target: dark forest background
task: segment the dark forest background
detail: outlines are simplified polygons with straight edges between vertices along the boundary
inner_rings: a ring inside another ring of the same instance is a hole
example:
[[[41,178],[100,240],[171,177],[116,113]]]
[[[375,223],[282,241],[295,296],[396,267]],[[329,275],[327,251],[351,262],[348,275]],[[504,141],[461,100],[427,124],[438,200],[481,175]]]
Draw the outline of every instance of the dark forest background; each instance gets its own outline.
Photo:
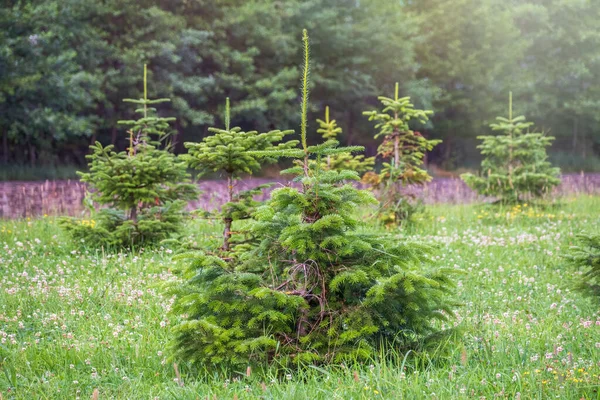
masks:
[[[149,96],[171,98],[172,103],[160,106],[161,114],[177,117],[175,139],[177,152],[183,151],[183,142],[201,140],[210,125],[220,126],[225,96],[232,99],[233,124],[249,129],[296,129],[299,125],[299,84],[301,32],[304,27],[310,32],[312,47],[311,121],[322,115],[326,104],[344,130],[343,143],[365,145],[369,154],[374,154],[377,145],[372,138],[373,128],[361,112],[376,107],[378,95],[393,95],[393,82],[400,82],[402,95],[411,95],[416,105],[436,112],[430,124],[419,128],[427,137],[444,140],[427,160],[446,170],[478,167],[477,135],[490,134],[489,124],[496,116],[507,114],[508,91],[513,90],[515,111],[534,121],[539,129],[556,137],[550,155],[566,171],[600,171],[600,0],[128,0],[41,0],[37,1],[0,1],[0,163],[4,171],[38,170],[41,177],[64,166],[74,169],[84,167],[88,146],[96,140],[125,149],[128,134],[115,122],[132,117],[132,110],[121,99],[141,96],[143,63],[149,64]],[[20,176],[4,172],[4,177]]]

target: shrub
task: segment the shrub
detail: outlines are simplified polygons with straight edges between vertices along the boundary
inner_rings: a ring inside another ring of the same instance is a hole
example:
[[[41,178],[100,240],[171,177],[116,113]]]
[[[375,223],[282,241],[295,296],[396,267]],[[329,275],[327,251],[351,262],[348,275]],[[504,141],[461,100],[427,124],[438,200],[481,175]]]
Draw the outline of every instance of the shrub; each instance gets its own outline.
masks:
[[[360,179],[355,171],[324,170],[320,167],[325,157],[359,151],[360,147],[339,147],[335,139],[310,147],[306,142],[308,95],[308,35],[304,31],[305,59],[302,93],[301,147],[254,151],[249,154],[265,158],[286,157],[295,160],[298,164],[282,173],[295,174],[300,186],[274,189],[269,200],[256,211],[250,230],[256,241],[237,245],[225,254],[206,251],[199,254],[180,256],[186,262],[182,271],[183,283],[171,286],[171,292],[177,295],[172,311],[180,321],[174,328],[174,355],[197,363],[236,366],[275,361],[285,365],[337,362],[368,359],[380,344],[406,345],[436,332],[435,320],[444,320],[451,316],[453,304],[447,296],[453,287],[451,269],[427,270],[429,246],[407,242],[364,229],[355,215],[359,208],[376,202],[371,193],[356,188],[349,182]]]
[[[546,153],[546,147],[550,146],[554,138],[543,134],[529,131],[533,124],[526,121],[524,116],[513,117],[512,104],[512,92],[509,98],[509,118],[497,117],[497,123],[489,125],[493,130],[503,132],[496,136],[478,136],[483,142],[479,147],[484,158],[481,165],[483,172],[479,175],[464,173],[461,177],[469,186],[482,195],[498,197],[501,203],[516,203],[522,200],[523,195],[541,197],[553,187],[560,183],[560,169],[551,166]]]
[[[180,161],[166,148],[160,148],[169,136],[169,123],[175,118],[165,118],[157,116],[153,105],[169,101],[168,99],[150,100],[147,96],[146,66],[144,66],[144,97],[140,99],[125,99],[124,101],[141,106],[135,112],[142,115],[137,120],[119,121],[123,125],[129,126],[129,147],[127,151],[115,152],[113,145],[105,146],[98,142],[91,146],[91,154],[86,156],[89,161],[89,172],[85,173],[79,172],[82,181],[87,183],[91,190],[89,201],[99,204],[101,208],[97,209],[93,208],[91,218],[94,224],[83,224],[76,219],[62,219],[62,226],[77,240],[82,240],[99,245],[128,246],[141,243],[150,244],[165,239],[180,229],[186,201],[197,197],[197,188],[188,183],[189,177],[186,171],[186,164]]]
[[[410,129],[411,120],[425,124],[433,112],[429,110],[415,109],[409,97],[399,98],[399,86],[396,82],[394,98],[378,97],[384,108],[380,111],[367,111],[363,114],[368,116],[370,121],[376,121],[375,127],[378,131],[374,138],[384,138],[378,149],[378,156],[384,161],[382,169],[379,173],[372,171],[367,173],[363,178],[363,183],[367,184],[377,192],[379,201],[378,216],[380,221],[387,226],[393,226],[408,220],[420,207],[413,199],[408,197],[401,192],[401,186],[411,184],[421,185],[431,180],[431,176],[422,167],[425,153],[441,142],[440,140],[428,140],[420,133]]]

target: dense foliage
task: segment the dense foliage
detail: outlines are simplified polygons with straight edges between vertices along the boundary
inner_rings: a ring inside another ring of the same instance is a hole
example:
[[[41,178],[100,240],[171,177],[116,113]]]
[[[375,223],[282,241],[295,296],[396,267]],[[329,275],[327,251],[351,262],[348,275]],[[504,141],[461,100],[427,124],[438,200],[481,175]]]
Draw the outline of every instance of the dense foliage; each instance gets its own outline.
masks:
[[[478,136],[483,142],[479,147],[484,157],[481,167],[481,175],[467,174],[462,175],[463,180],[476,191],[484,195],[498,197],[503,203],[515,203],[520,201],[524,195],[540,197],[547,193],[550,189],[560,183],[560,168],[553,167],[548,160],[546,149],[555,138],[539,133],[529,131],[533,124],[526,121],[524,116],[513,117],[512,102],[512,92],[509,101],[509,118],[497,117],[497,123],[490,125],[492,130],[502,132],[498,135],[492,136]]]
[[[187,200],[193,200],[197,195],[197,190],[193,185],[186,183],[189,179],[185,163],[177,160],[175,155],[166,148],[160,148],[169,136],[169,124],[174,118],[157,117],[154,105],[170,101],[166,99],[150,100],[147,95],[147,69],[144,65],[144,90],[142,98],[123,100],[140,107],[135,111],[141,115],[137,120],[119,121],[123,125],[128,126],[129,146],[127,151],[115,152],[112,145],[104,147],[98,142],[91,146],[91,154],[87,156],[89,160],[89,172],[80,173],[81,180],[89,185],[91,192],[89,196],[90,203],[95,203],[100,206],[92,210],[91,217],[94,223],[86,224],[77,219],[65,219],[62,224],[75,238],[90,242],[97,246],[104,245],[129,246],[135,244],[156,242],[179,230]]]
[[[573,265],[580,268],[583,274],[579,283],[579,287],[588,293],[596,296],[600,296],[600,234],[580,234],[577,239],[577,245],[571,247],[567,257]]]
[[[209,251],[181,256],[183,260],[192,259],[183,270],[184,283],[171,288],[178,295],[172,310],[182,321],[174,327],[176,355],[197,363],[242,366],[250,364],[276,361],[286,365],[301,363],[322,363],[370,359],[374,349],[383,344],[406,345],[424,339],[437,330],[434,320],[446,320],[453,312],[448,296],[454,286],[451,278],[453,270],[427,268],[429,247],[363,229],[357,215],[359,209],[376,202],[369,192],[358,189],[348,182],[360,179],[356,171],[321,169],[322,162],[326,157],[360,151],[361,147],[340,147],[335,139],[313,146],[306,144],[309,60],[308,37],[304,30],[304,63],[302,92],[301,147],[269,149],[249,152],[251,156],[292,158],[296,165],[283,173],[295,175],[300,187],[285,187],[274,190],[269,200],[256,211],[250,231],[256,240],[224,253]]]
[[[88,146],[97,140],[124,150],[128,141],[117,133],[116,121],[128,114],[120,99],[135,96],[139,61],[152,65],[156,92],[173,100],[161,110],[176,117],[176,152],[184,152],[183,142],[202,140],[209,126],[222,126],[222,99],[229,96],[234,104],[234,125],[246,130],[268,131],[277,126],[294,126],[300,122],[291,107],[296,95],[298,48],[294,36],[306,22],[310,25],[317,59],[313,71],[315,85],[310,120],[321,114],[326,103],[331,106],[344,133],[341,142],[365,145],[371,157],[377,147],[366,132],[368,125],[360,113],[375,103],[377,94],[392,91],[394,79],[402,77],[401,91],[419,100],[418,107],[436,110],[426,135],[445,140],[433,153],[430,159],[450,167],[467,163],[477,165],[476,136],[501,111],[499,105],[510,88],[522,106],[518,113],[527,115],[541,128],[557,137],[553,153],[571,168],[593,168],[593,154],[599,154],[598,124],[600,65],[596,56],[600,47],[596,26],[600,16],[599,1],[560,0],[427,0],[406,2],[373,0],[296,0],[220,1],[110,0],[99,2],[40,0],[35,1],[4,1],[0,7],[0,159],[6,164],[23,163],[45,165],[60,162],[84,164]],[[317,132],[310,132],[309,141],[317,142]]]

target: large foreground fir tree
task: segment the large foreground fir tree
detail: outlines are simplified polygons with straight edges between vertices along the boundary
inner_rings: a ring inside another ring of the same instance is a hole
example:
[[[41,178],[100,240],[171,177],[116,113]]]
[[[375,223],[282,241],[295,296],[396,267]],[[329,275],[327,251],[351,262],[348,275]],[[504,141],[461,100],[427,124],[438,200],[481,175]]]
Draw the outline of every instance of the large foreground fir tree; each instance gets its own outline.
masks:
[[[524,116],[513,117],[512,100],[512,92],[509,96],[509,118],[497,117],[497,123],[490,125],[492,130],[502,132],[495,136],[478,136],[483,142],[479,147],[484,158],[481,165],[481,175],[463,174],[461,177],[468,185],[482,195],[498,197],[502,203],[516,203],[523,199],[523,196],[541,197],[554,187],[560,183],[560,169],[552,166],[548,159],[546,148],[551,145],[554,138],[537,132],[528,132],[534,123],[527,122]]]
[[[276,361],[284,364],[341,362],[345,360],[365,360],[371,357],[380,344],[404,345],[426,338],[437,330],[436,320],[444,320],[451,316],[453,303],[447,299],[452,289],[451,270],[427,268],[429,247],[366,230],[356,215],[359,209],[376,203],[370,192],[356,189],[350,182],[360,179],[355,171],[321,170],[322,161],[330,156],[361,151],[359,147],[339,147],[335,139],[310,147],[306,141],[307,125],[309,60],[307,31],[303,36],[305,56],[302,94],[301,147],[251,152],[254,156],[290,158],[298,162],[283,173],[295,175],[300,187],[283,187],[273,191],[269,200],[256,211],[251,231],[256,240],[251,247],[242,247],[242,251],[212,252],[183,256],[185,282],[172,288],[177,297],[172,311],[181,319],[174,328],[176,356],[203,364],[242,365]]]

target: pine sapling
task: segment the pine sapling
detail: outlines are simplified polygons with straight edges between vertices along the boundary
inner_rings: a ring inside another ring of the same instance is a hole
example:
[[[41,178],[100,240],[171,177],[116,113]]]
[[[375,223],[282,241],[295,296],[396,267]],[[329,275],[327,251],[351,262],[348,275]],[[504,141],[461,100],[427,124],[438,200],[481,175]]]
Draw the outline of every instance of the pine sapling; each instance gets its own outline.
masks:
[[[384,139],[378,149],[378,155],[383,161],[382,169],[379,173],[373,172],[368,173],[364,176],[363,181],[377,191],[380,202],[378,213],[381,220],[388,226],[400,223],[414,213],[415,208],[401,192],[401,186],[411,184],[421,185],[431,180],[431,176],[422,167],[426,152],[432,150],[441,140],[428,140],[421,133],[410,128],[411,123],[416,122],[426,124],[433,111],[416,109],[411,102],[410,97],[399,97],[399,84],[396,82],[394,98],[378,97],[384,108],[380,111],[367,111],[363,114],[368,116],[370,121],[376,121],[375,127],[377,131],[374,137]]]
[[[127,151],[116,152],[113,145],[104,147],[99,141],[91,146],[92,153],[87,156],[89,163],[89,172],[79,173],[82,181],[87,183],[91,191],[90,198],[101,207],[93,211],[94,227],[83,226],[75,220],[69,219],[63,220],[63,226],[76,238],[94,242],[98,245],[128,246],[142,242],[149,244],[166,238],[180,229],[186,201],[197,197],[197,188],[190,184],[185,164],[166,148],[159,148],[170,135],[169,124],[174,118],[158,116],[154,105],[169,101],[168,99],[148,99],[147,80],[147,68],[144,64],[144,83],[143,97],[139,99],[124,99],[140,107],[134,111],[141,116],[135,120],[118,121],[119,123],[128,126],[129,146]]]
[[[461,177],[468,185],[482,195],[497,197],[501,203],[516,203],[522,201],[524,196],[535,197],[541,197],[553,187],[560,183],[560,169],[551,166],[545,149],[550,146],[554,138],[540,133],[529,131],[534,124],[527,122],[524,116],[513,117],[512,96],[512,91],[509,95],[509,103],[508,118],[496,117],[497,122],[490,125],[493,131],[498,131],[502,133],[495,136],[478,136],[484,142],[478,147],[484,157],[481,166],[482,170],[480,175],[464,174]]]
[[[361,175],[366,172],[373,169],[375,161],[375,157],[364,158],[366,157],[362,154],[356,154],[340,153],[333,156],[329,154],[321,167],[325,170],[335,170],[339,171],[347,169],[355,171]],[[325,141],[338,139],[338,135],[342,133],[342,128],[338,126],[335,119],[330,119],[330,111],[329,106],[327,106],[325,112],[324,120],[316,119],[319,126],[317,130]]]
[[[250,190],[239,192],[235,190],[236,182],[244,175],[249,175],[258,171],[264,164],[275,162],[274,158],[259,159],[248,152],[252,151],[289,148],[295,143],[279,143],[287,135],[294,132],[290,130],[286,131],[275,130],[261,134],[256,131],[244,132],[238,127],[230,128],[230,122],[231,118],[229,97],[227,97],[225,111],[225,129],[208,128],[212,134],[199,143],[190,142],[184,143],[189,153],[180,157],[185,160],[189,167],[199,171],[199,176],[212,172],[224,174],[227,180],[227,202],[217,214],[217,218],[221,219],[224,225],[222,250],[226,252],[230,250],[230,239],[232,235],[232,223],[237,220],[248,219],[258,204],[252,198],[269,185],[264,185]]]

